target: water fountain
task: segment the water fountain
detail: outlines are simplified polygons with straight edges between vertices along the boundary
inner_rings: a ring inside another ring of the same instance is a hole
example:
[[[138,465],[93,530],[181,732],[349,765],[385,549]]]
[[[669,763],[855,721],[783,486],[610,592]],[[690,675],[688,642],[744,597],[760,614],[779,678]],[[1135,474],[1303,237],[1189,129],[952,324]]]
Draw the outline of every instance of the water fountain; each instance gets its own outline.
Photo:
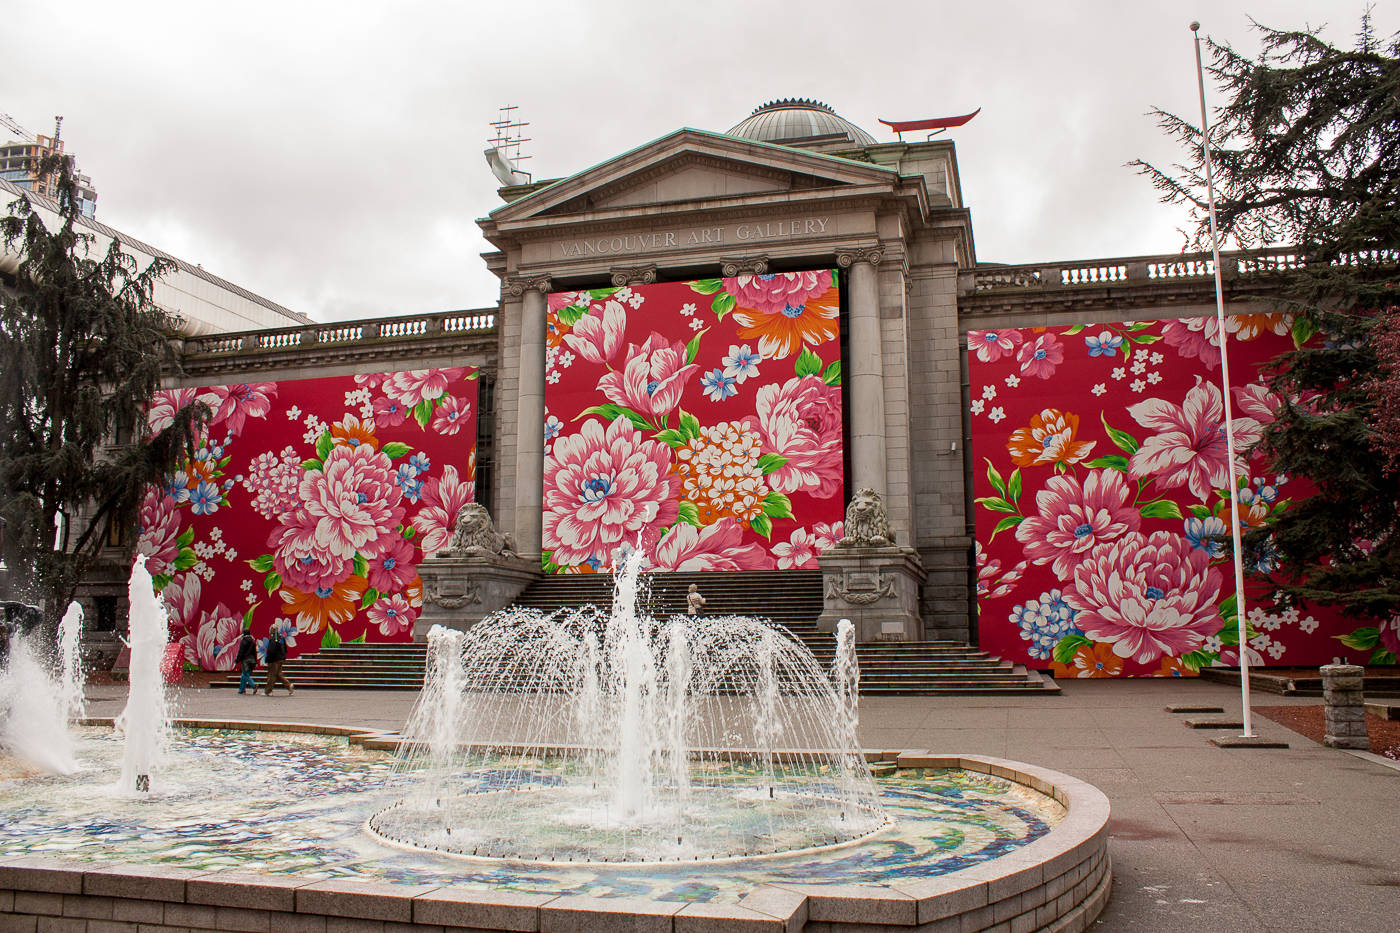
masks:
[[[127,642],[130,649],[128,703],[114,725],[126,737],[119,788],[128,792],[150,793],[152,775],[160,769],[170,729],[170,718],[165,688],[160,666],[169,635],[167,613],[155,594],[151,576],[146,569],[145,555],[138,554],[129,579],[129,633]]]
[[[55,677],[52,646],[43,644],[41,627],[11,632],[7,653],[8,662],[0,675],[0,708],[4,718],[0,726],[0,746],[41,771],[63,775],[72,774],[76,768],[68,723],[84,713],[83,675],[79,650],[83,614],[80,604],[72,602],[59,625],[59,669]]]

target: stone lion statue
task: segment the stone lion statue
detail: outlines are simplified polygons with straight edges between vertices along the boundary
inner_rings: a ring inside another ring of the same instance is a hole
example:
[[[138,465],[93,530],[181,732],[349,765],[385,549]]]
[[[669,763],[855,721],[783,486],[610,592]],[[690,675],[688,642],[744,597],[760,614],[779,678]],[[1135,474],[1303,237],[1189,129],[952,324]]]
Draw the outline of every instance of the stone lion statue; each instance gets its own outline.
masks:
[[[844,527],[845,536],[835,543],[836,548],[890,547],[894,545],[894,534],[890,526],[885,508],[878,494],[873,489],[866,487],[856,492],[847,508]]]
[[[454,555],[481,556],[488,554],[518,557],[514,538],[496,531],[488,511],[483,505],[472,502],[462,506],[457,513],[456,529],[446,551]]]

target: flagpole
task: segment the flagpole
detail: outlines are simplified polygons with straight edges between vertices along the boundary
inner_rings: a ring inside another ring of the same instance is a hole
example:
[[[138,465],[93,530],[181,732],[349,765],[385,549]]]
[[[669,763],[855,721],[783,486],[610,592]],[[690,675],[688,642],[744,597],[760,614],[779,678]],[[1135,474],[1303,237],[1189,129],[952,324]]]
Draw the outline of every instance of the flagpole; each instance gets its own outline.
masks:
[[[1191,22],[1195,49],[1201,116],[1202,145],[1208,192],[1209,217],[1216,296],[1218,333],[1221,361],[1225,427],[1229,468],[1229,486],[1231,506],[1233,553],[1238,631],[1238,651],[1240,666],[1243,738],[1253,737],[1249,677],[1246,607],[1240,526],[1236,450],[1234,437],[1223,294],[1223,288],[1209,137],[1209,132],[1199,34],[1200,22]]]

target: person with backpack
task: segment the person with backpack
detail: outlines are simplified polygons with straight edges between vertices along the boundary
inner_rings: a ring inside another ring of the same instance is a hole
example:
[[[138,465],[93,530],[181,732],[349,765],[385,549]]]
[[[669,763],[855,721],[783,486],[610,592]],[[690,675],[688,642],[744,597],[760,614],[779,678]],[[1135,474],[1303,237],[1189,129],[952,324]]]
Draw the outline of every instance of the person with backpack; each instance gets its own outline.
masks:
[[[257,661],[257,646],[249,628],[243,628],[235,663],[240,671],[239,694],[247,693],[247,688],[252,687],[253,694],[257,694],[257,689],[253,674]]]
[[[282,667],[287,655],[287,645],[280,625],[274,624],[270,630],[266,653],[267,674],[265,684],[265,694],[271,697],[274,684],[279,682],[286,687],[289,695],[294,694],[294,687],[282,674]]]

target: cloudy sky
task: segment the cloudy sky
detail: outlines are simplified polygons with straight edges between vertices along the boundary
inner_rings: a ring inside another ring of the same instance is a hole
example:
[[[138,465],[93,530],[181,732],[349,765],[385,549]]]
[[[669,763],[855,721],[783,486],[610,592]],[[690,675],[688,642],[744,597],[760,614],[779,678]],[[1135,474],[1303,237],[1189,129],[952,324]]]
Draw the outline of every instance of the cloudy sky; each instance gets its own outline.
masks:
[[[907,2],[583,0],[572,2],[401,2],[79,3],[0,0],[7,38],[0,109],[34,132],[50,133],[56,113],[64,115],[63,137],[99,190],[98,219],[284,305],[327,321],[493,305],[499,287],[477,256],[488,248],[474,221],[501,203],[482,153],[499,107],[508,103],[529,123],[526,168],[540,178],[572,174],[683,126],[725,131],[769,99],[793,96],[817,98],[882,140],[893,137],[876,119],[906,120],[983,111],[955,134],[965,202],[972,208],[978,259],[1009,263],[1173,252],[1181,248],[1182,213],[1159,205],[1149,184],[1123,165],[1135,157],[1170,163],[1178,154],[1147,114],[1152,105],[1190,116],[1198,108],[1189,21],[1200,18],[1205,34],[1251,52],[1258,47],[1249,16],[1280,29],[1326,25],[1328,39],[1350,44],[1363,3],[1278,0],[1187,2]],[[1381,35],[1400,29],[1400,8],[1375,13]]]

